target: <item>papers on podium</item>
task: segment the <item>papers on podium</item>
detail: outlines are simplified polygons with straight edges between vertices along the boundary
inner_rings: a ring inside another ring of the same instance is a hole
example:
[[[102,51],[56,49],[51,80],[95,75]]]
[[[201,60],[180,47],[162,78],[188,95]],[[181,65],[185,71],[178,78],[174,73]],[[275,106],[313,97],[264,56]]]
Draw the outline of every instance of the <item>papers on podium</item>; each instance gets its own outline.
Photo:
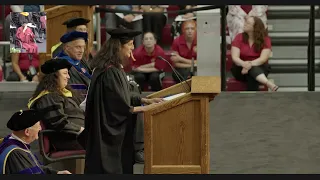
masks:
[[[187,93],[180,93],[173,95],[165,97],[165,98],[162,99],[166,101],[167,101],[177,98],[186,94]]]

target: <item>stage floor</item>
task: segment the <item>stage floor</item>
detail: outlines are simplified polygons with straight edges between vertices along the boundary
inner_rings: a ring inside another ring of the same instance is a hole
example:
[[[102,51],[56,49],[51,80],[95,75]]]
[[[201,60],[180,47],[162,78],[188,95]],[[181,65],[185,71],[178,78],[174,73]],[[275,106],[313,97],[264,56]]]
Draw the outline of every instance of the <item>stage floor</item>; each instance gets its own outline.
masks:
[[[220,174],[224,173],[228,174],[275,173],[319,173],[320,161],[320,92],[278,92],[276,93],[222,93],[213,100],[210,104],[210,173],[215,174]],[[23,93],[0,93],[0,137],[4,136],[9,132],[6,128],[6,122],[13,112],[25,107],[28,100],[32,93]],[[139,174],[143,173],[143,164],[135,164],[135,173]],[[37,152],[37,142],[31,147]]]

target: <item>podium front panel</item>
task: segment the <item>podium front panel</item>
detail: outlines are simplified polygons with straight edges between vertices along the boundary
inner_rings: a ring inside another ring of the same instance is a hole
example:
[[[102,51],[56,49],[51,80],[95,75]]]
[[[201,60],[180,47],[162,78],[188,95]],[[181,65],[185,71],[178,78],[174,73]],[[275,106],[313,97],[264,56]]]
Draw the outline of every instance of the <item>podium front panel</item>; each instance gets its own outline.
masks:
[[[159,112],[145,114],[145,174],[203,174],[208,173],[209,169],[208,167],[209,157],[208,149],[209,145],[208,136],[208,120],[207,115],[209,98],[192,98],[180,102],[173,107]]]

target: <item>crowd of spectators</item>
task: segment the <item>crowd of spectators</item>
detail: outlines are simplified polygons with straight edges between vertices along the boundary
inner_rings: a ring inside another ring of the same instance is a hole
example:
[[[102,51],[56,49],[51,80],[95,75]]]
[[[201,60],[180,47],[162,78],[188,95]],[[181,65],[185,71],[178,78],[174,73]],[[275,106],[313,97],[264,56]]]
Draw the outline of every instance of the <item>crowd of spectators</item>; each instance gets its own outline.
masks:
[[[179,78],[173,73],[166,73],[171,71],[170,66],[165,62],[158,58],[160,56],[168,60],[177,70],[181,75],[180,79],[186,79],[192,76],[191,69],[192,59],[196,70],[197,62],[197,18],[195,12],[182,13],[178,13],[176,17],[170,18],[166,12],[169,6],[165,5],[107,5],[106,7],[113,9],[143,12],[158,12],[157,14],[113,13],[106,13],[104,17],[106,27],[111,28],[122,27],[136,30],[144,32],[144,33],[136,37],[134,43],[135,48],[133,53],[135,60],[132,59],[130,64],[125,67],[125,71],[133,76],[135,81],[138,83],[141,90],[146,90],[157,91],[163,89],[162,82],[163,78],[169,74],[173,83],[179,83]],[[269,57],[271,53],[271,45],[270,39],[267,34],[267,12],[268,6],[262,5],[229,5],[227,13],[227,28],[230,39],[231,48],[229,50],[231,58],[232,64],[239,66],[237,60],[247,56],[254,57],[249,54],[254,53],[256,59],[260,58],[265,59],[264,63],[258,65],[266,64],[265,76],[269,74],[267,63],[268,58],[262,58],[262,56]],[[264,26],[265,32],[259,33],[268,38],[264,41],[256,38],[254,42],[249,42],[249,50],[253,43],[256,47],[258,42],[266,43],[264,46],[258,45],[260,49],[253,52],[248,51],[244,46],[239,46],[239,41],[246,44],[247,39],[240,38],[240,33],[244,38],[248,35],[244,30],[246,25],[256,29],[257,23],[253,20],[252,24],[246,23],[247,17],[254,17],[259,18]],[[7,79],[9,81],[37,81],[36,75],[29,75],[25,73],[30,71],[29,67],[20,67],[24,59],[28,60],[31,56],[21,55],[13,55],[11,58],[13,66],[13,71]],[[245,60],[241,61],[248,61],[247,65],[239,65],[246,70],[240,71],[241,77],[237,74],[233,67],[231,71],[236,80],[247,82],[252,71],[250,66],[254,66],[249,59]],[[170,24],[172,42],[171,46],[162,44],[163,30],[166,24]],[[278,87],[265,79],[261,80],[254,79],[255,82],[259,82],[274,90]],[[185,5],[179,6],[177,10],[195,9],[196,5]],[[17,9],[33,8],[40,10],[41,8],[25,6],[13,6]],[[34,53],[32,56],[37,62],[38,56]],[[255,88],[248,88],[248,90],[258,90]],[[35,63],[34,67],[38,68],[38,63]],[[270,49],[267,53],[264,48]],[[111,37],[107,34],[107,40]],[[236,57],[238,52],[240,57]],[[244,73],[247,69],[248,73]]]

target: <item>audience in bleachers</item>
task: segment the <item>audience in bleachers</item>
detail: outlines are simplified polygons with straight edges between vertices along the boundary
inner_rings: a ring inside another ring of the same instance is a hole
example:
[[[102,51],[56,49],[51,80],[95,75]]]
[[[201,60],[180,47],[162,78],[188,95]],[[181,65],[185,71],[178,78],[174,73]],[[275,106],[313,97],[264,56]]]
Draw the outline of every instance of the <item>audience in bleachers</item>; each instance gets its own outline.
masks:
[[[41,70],[45,75],[39,83],[33,95],[28,104],[28,108],[46,112],[42,121],[45,128],[61,132],[61,134],[55,134],[49,137],[53,148],[58,151],[63,150],[72,150],[83,149],[76,139],[77,135],[81,133],[84,129],[84,111],[79,107],[81,101],[77,93],[74,92],[68,85],[68,81],[70,78],[68,71],[73,66],[65,59],[58,59],[47,60],[41,67]],[[74,132],[69,134],[65,131]]]
[[[154,33],[150,32],[146,32],[143,36],[143,44],[134,50],[133,55],[136,60],[131,60],[132,64],[132,72],[131,72],[134,76],[135,81],[138,83],[142,91],[144,87],[147,82],[150,86],[152,91],[158,91],[162,89],[161,84],[161,74],[167,66],[166,62],[163,61],[156,57],[160,56],[165,57],[165,53],[163,49],[157,44],[157,39]]]
[[[171,60],[176,69],[181,75],[183,80],[184,80],[190,77],[190,73],[192,64],[192,59],[194,60],[194,64],[196,67],[197,59],[197,50],[196,25],[196,21],[192,20],[188,20],[190,21],[185,21],[182,25],[182,35],[178,36],[174,41],[172,44],[171,49],[173,51],[171,54]],[[179,76],[178,78],[174,72],[172,76],[174,80],[178,83],[179,81]]]
[[[188,12],[190,13],[181,14],[181,12],[175,19],[173,23],[172,21],[171,32],[171,36],[174,38],[176,38],[182,34],[182,31],[181,26],[184,21],[192,19],[196,19],[196,13],[192,12]],[[191,9],[196,7],[196,5],[179,5],[179,10],[184,10]]]
[[[244,25],[245,19],[248,16],[258,17],[261,19],[265,26],[266,29],[267,27],[267,17],[266,13],[268,9],[268,5],[230,5],[228,6],[227,23],[229,31],[229,35],[232,41],[237,35],[238,34],[243,32]]]
[[[231,69],[232,74],[237,80],[242,81],[247,83],[248,91],[258,91],[260,83],[265,85],[273,91],[277,91],[279,87],[267,79],[267,77],[270,71],[270,65],[268,65],[268,60],[270,56],[271,52],[271,41],[266,30],[262,20],[258,17],[246,17],[244,27],[244,32],[237,35],[232,43],[231,53],[233,62],[233,66]]]
[[[196,14],[192,12],[191,13],[179,14],[179,18],[176,17],[171,24],[171,38],[174,38],[170,52],[163,52],[165,57],[170,54],[169,58],[171,63],[177,68],[183,79],[187,79],[190,75],[191,59],[194,59],[195,67],[197,63],[196,34]],[[168,16],[166,12],[169,5],[107,5],[106,7],[115,9],[148,12],[165,12],[162,14],[143,14],[141,20],[139,14],[124,14],[123,18],[119,13],[105,13],[106,27],[110,28],[122,26],[136,30],[143,30],[143,32],[152,32],[154,36],[150,33],[146,33],[146,35],[156,38],[154,42],[157,43],[161,42],[163,28],[168,21]],[[237,34],[243,32],[244,19],[249,16],[255,16],[261,18],[266,28],[266,14],[268,6],[258,5],[230,5],[228,8],[227,23],[231,39],[234,39]],[[158,90],[160,85],[161,90],[161,81],[158,77],[157,79],[159,83],[150,83],[150,77],[145,74],[161,74],[160,78],[161,78],[163,69],[155,67],[146,70],[145,65],[140,65],[139,57],[141,59],[137,52],[147,51],[146,41],[141,37],[142,35],[135,38],[135,47],[134,56],[137,61],[133,61],[133,66],[132,73],[140,86],[140,88],[145,89],[146,84],[150,84],[151,90]],[[14,12],[28,11],[30,10],[35,11],[44,10],[44,5],[12,5],[11,8]],[[70,22],[65,24],[69,32],[74,30],[86,32],[89,20],[81,25],[71,27]],[[176,7],[181,10],[196,8],[196,5],[182,5]],[[54,58],[62,49],[62,45],[61,43],[53,48],[54,52]],[[156,44],[155,46],[155,50],[165,48],[167,47]],[[179,80],[174,73],[172,77],[177,84]],[[141,69],[148,71],[155,70],[155,72],[150,73],[142,72]],[[85,70],[91,73],[91,71],[89,67]],[[10,73],[8,80],[12,79],[12,75]],[[21,80],[26,80],[22,76],[18,78]],[[156,61],[147,64],[157,64]],[[16,81],[19,75],[15,74]],[[134,21],[132,20],[136,17],[138,20]],[[107,39],[109,39],[109,35],[107,33]],[[147,54],[145,57],[151,58]],[[152,40],[148,41],[151,45]],[[160,60],[159,62],[166,63]]]
[[[14,12],[40,12],[44,11],[44,5],[11,5],[10,7],[13,13]]]
[[[126,27],[126,28],[135,30],[139,31],[143,31],[142,19],[138,17],[142,17],[142,15],[137,14],[133,14],[113,13],[108,13],[108,11],[105,15],[106,19],[106,27],[109,28],[116,28],[120,26]],[[114,6],[110,6],[110,8],[115,9],[121,10],[136,11],[140,11],[140,6],[138,5],[116,5]],[[142,42],[142,35],[138,35],[140,36],[135,37],[134,43],[135,47],[141,46]],[[107,32],[107,41],[110,37],[110,36]]]
[[[39,55],[36,53],[11,53],[11,57],[12,67],[13,71],[11,72],[10,73],[6,80],[9,81],[18,81],[27,82],[29,81],[38,82],[38,75],[39,63],[40,63],[39,59]]]
[[[143,17],[143,31],[146,32],[153,32],[157,37],[162,38],[162,31],[166,24],[168,15],[165,13],[163,14],[144,14]],[[141,10],[144,12],[166,12],[168,7],[168,5],[141,5]]]

